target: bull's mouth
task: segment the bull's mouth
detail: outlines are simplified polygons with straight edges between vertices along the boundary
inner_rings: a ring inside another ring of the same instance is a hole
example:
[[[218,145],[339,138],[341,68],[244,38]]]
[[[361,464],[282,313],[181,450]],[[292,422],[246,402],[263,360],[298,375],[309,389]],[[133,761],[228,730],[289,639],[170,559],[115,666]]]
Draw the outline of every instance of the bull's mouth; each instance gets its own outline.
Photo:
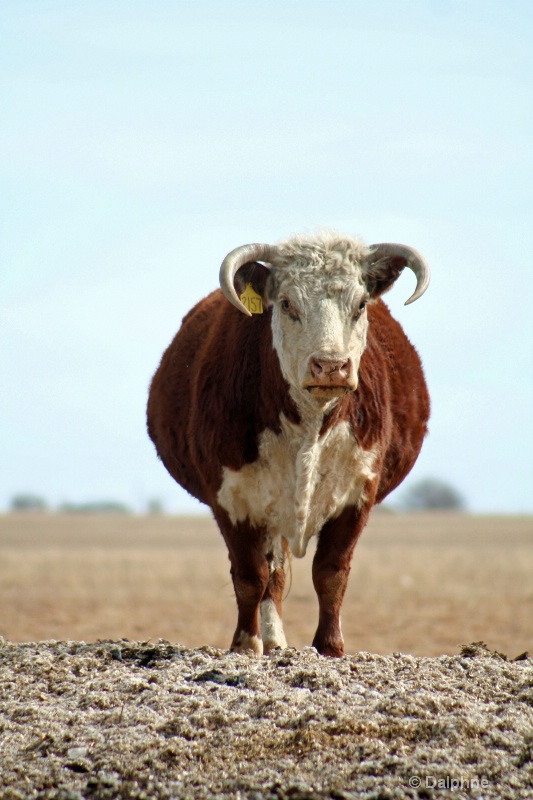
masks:
[[[339,397],[346,394],[351,391],[351,387],[345,384],[343,385],[319,385],[313,384],[305,387],[308,392],[314,396],[319,397],[331,398],[332,397]]]

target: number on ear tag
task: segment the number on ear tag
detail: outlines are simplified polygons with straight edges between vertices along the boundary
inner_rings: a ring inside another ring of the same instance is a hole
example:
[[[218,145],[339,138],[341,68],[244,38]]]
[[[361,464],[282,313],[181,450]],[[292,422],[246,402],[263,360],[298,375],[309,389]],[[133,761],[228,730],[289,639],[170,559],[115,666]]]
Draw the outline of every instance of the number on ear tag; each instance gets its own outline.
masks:
[[[262,297],[253,288],[252,283],[247,283],[244,292],[240,295],[240,299],[244,306],[253,314],[263,314],[263,308]]]

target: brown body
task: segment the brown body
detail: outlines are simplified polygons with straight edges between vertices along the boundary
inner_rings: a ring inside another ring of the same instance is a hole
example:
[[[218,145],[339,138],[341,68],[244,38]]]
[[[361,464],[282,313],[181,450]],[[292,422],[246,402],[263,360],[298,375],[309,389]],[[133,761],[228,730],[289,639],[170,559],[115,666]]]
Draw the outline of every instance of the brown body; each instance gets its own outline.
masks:
[[[182,327],[165,353],[151,385],[148,407],[148,431],[167,470],[185,489],[212,509],[228,547],[239,615],[232,647],[236,650],[244,649],[244,641],[260,640],[259,607],[264,600],[272,600],[280,616],[285,571],[269,551],[267,526],[254,527],[248,520],[233,523],[217,499],[224,467],[236,471],[258,459],[259,435],[267,429],[280,434],[280,413],[297,426],[300,422],[299,410],[290,395],[272,342],[271,311],[247,319],[217,290],[195,306],[184,319]],[[319,601],[319,623],[313,644],[325,655],[343,655],[339,613],[347,582],[353,549],[374,504],[381,501],[401,482],[414,465],[427,430],[429,400],[419,356],[383,302],[378,298],[368,309],[368,333],[366,347],[360,360],[358,388],[340,397],[335,407],[323,416],[321,436],[332,427],[348,419],[355,445],[377,452],[372,478],[366,486],[362,502],[345,507],[321,528],[313,564],[313,578]]]

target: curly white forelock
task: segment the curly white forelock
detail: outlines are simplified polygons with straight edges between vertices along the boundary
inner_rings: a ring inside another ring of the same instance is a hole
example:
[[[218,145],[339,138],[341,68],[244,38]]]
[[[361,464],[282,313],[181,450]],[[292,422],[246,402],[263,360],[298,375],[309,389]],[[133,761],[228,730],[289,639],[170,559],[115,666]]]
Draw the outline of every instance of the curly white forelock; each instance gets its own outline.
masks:
[[[309,236],[298,235],[277,244],[275,257],[272,262],[270,293],[273,297],[283,291],[283,286],[298,286],[304,281],[309,292],[321,288],[324,295],[335,291],[339,283],[339,278],[353,277],[357,283],[362,284],[363,264],[370,251],[368,247],[362,240],[345,236],[333,230],[323,230],[315,235]]]

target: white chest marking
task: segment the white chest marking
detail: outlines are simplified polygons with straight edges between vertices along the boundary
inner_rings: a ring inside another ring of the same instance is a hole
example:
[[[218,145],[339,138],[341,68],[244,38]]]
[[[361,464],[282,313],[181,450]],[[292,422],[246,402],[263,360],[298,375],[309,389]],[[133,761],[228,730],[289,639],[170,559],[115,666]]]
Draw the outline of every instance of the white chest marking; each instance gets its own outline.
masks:
[[[218,502],[227,512],[233,524],[249,519],[253,525],[266,527],[272,538],[284,537],[295,557],[304,557],[310,537],[318,534],[327,520],[338,516],[346,506],[359,504],[364,501],[364,490],[366,483],[374,478],[373,467],[376,454],[375,450],[365,451],[357,445],[348,422],[343,422],[331,428],[319,440],[319,433],[322,422],[321,417],[296,426],[281,415],[281,433],[277,435],[269,429],[260,435],[258,460],[237,471],[224,467],[221,487],[218,493]]]

